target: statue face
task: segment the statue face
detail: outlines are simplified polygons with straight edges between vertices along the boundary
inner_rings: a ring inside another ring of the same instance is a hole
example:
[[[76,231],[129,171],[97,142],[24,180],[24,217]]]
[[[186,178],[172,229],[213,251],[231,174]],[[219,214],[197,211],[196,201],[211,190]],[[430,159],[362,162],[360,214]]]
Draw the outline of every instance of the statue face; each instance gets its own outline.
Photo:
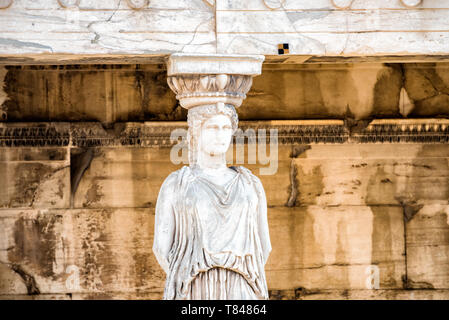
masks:
[[[222,114],[218,114],[209,118],[202,124],[201,131],[200,142],[201,140],[201,151],[205,152],[211,155],[218,155],[226,153],[226,152],[229,147],[231,140],[233,134],[231,121],[228,116]]]

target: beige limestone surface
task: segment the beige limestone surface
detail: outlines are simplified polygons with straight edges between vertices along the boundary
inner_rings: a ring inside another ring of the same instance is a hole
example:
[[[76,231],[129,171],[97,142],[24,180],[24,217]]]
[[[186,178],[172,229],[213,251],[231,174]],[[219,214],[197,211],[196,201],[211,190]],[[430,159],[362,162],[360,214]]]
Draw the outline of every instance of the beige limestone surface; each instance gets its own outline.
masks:
[[[267,265],[267,280],[271,299],[347,298],[356,299],[440,299],[448,296],[449,276],[447,272],[448,217],[447,176],[449,149],[445,144],[345,144],[283,145],[280,149],[279,171],[273,176],[259,176],[267,193],[269,225],[273,249]],[[9,170],[0,170],[2,183],[0,218],[2,234],[0,241],[1,280],[0,297],[5,298],[65,299],[114,298],[161,298],[165,278],[151,251],[155,201],[158,189],[169,172],[176,170],[180,165],[170,164],[167,147],[148,147],[144,148],[111,146],[94,148],[92,161],[82,176],[76,190],[67,173],[61,176],[64,186],[61,196],[72,198],[52,206],[44,199],[58,199],[54,171],[69,164],[73,175],[80,167],[77,161],[80,150],[69,147],[38,148],[34,147],[1,148],[0,166]],[[379,290],[367,289],[366,284],[373,266],[379,267]],[[4,175],[21,175],[23,184],[33,189],[26,193]],[[346,179],[330,179],[326,170],[346,172]],[[260,164],[244,164],[257,175]],[[429,181],[436,192],[426,192],[424,181]],[[27,296],[38,289],[39,295]],[[332,198],[335,193],[342,196]]]
[[[242,107],[237,110],[240,120],[336,119],[363,120],[377,118],[430,117],[448,117],[449,93],[448,64],[443,62],[433,63],[399,63],[393,64],[371,63],[351,64],[276,65],[265,64],[261,75],[254,78],[252,86]],[[176,96],[167,85],[167,71],[163,65],[80,65],[76,66],[18,66],[0,67],[3,83],[3,106],[9,121],[99,121],[105,123],[157,120],[186,120],[186,113],[176,100]]]

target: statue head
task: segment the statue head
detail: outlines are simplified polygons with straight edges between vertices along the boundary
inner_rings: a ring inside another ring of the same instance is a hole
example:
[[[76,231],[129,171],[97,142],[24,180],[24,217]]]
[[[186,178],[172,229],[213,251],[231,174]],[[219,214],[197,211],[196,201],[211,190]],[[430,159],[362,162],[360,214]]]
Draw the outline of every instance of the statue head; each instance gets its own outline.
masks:
[[[188,110],[188,129],[187,138],[189,150],[189,163],[192,167],[197,165],[199,152],[205,152],[211,155],[217,156],[226,154],[231,142],[232,137],[238,127],[238,117],[234,106],[228,104],[218,103],[216,104],[200,106]]]

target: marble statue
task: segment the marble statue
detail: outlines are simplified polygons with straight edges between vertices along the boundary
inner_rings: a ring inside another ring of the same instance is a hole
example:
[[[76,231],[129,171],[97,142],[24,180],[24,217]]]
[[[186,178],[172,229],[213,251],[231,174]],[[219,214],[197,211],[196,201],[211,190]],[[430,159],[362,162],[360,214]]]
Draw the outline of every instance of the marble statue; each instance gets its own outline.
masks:
[[[188,122],[189,166],[184,166],[167,177],[161,187],[156,204],[155,232],[153,250],[158,261],[167,274],[164,299],[268,299],[268,293],[264,267],[271,249],[267,217],[267,205],[264,189],[260,180],[243,166],[226,166],[226,153],[234,133],[238,126],[238,117],[233,104],[218,103],[198,106],[188,109]]]

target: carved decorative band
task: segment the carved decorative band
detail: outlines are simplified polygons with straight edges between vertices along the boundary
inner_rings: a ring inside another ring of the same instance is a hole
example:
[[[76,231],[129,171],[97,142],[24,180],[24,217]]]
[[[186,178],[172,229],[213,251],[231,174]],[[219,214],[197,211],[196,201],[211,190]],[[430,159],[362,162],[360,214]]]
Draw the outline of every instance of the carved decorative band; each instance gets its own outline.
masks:
[[[0,125],[0,147],[23,147],[28,146],[35,147],[58,146],[68,146],[70,139],[70,132],[66,126],[47,124],[43,124],[41,125],[21,123],[15,124],[4,123]]]
[[[270,130],[277,129],[277,139],[279,144],[311,144],[376,143],[449,143],[449,120],[443,119],[430,119],[410,120],[392,119],[390,120],[374,120],[367,126],[357,132],[351,132],[343,120],[245,121],[241,121],[239,127],[243,137],[247,137],[250,131],[257,137],[260,128],[266,135],[266,141],[270,142]],[[99,123],[92,122],[86,123],[0,123],[0,147],[46,147],[55,146],[78,147],[127,146],[144,147],[163,146],[168,147],[178,143],[176,139],[171,140],[171,136],[175,129],[184,129],[177,132],[176,136],[180,137],[186,133],[187,126],[186,122],[164,122],[129,123],[117,123],[111,128],[105,128]],[[239,138],[234,140],[235,144],[243,141]],[[244,138],[243,143],[249,140]]]
[[[277,138],[279,144],[303,144],[326,143],[343,143],[347,141],[349,137],[349,132],[342,121],[338,120],[321,121],[307,120],[302,121],[242,121],[239,123],[239,127],[244,133],[250,130],[254,130],[256,136],[260,130],[264,130],[266,133],[266,137],[267,143],[270,142],[270,130],[275,129],[277,130]]]
[[[354,139],[360,143],[371,143],[375,142],[382,143],[449,143],[449,120],[443,119],[430,119],[402,120],[384,119],[382,120],[373,120],[362,132],[352,135],[350,139]]]
[[[169,86],[176,94],[178,99],[183,107],[188,109],[200,105],[210,104],[220,102],[232,104],[238,108],[242,102],[246,98],[246,94],[249,90],[252,84],[252,76],[246,75],[238,75],[216,74],[210,75],[186,74],[184,75],[168,76],[167,81]]]
[[[83,123],[71,125],[72,145],[78,147],[114,146],[133,146],[140,147],[163,146],[170,146],[176,143],[170,140],[173,130],[180,129],[188,130],[186,122],[151,122],[149,123],[132,123],[116,124],[113,129],[105,129],[98,123],[87,124]]]

